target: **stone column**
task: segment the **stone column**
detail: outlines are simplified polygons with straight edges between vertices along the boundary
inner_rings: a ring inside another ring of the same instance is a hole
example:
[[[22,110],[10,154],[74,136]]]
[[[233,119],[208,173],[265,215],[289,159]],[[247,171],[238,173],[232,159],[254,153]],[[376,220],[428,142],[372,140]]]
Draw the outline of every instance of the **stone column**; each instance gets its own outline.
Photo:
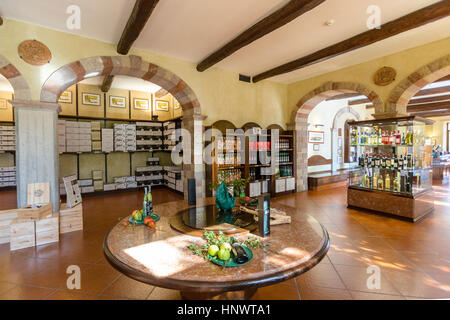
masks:
[[[190,141],[186,141],[183,136],[183,149],[191,151],[190,157],[186,155],[186,151],[184,151],[183,158],[184,160],[183,169],[185,177],[184,186],[184,196],[187,200],[187,179],[192,178],[196,178],[196,192],[197,198],[204,198],[206,195],[206,184],[205,165],[203,161],[203,150],[204,146],[203,135],[204,130],[203,125],[203,121],[206,117],[201,115],[195,114],[191,111],[183,111],[182,128],[190,132]]]
[[[307,130],[308,126],[307,121],[307,116],[299,113],[297,116],[295,123],[296,145],[295,147],[296,151],[296,160],[297,182],[297,192],[302,192],[308,190],[308,184],[307,180],[308,174],[308,157]]]
[[[28,101],[14,100],[10,102],[14,105],[16,133],[16,159],[17,181],[17,193],[18,207],[24,207],[27,203],[27,185],[31,183],[50,183],[51,200],[54,212],[59,212],[59,157],[57,147],[57,120],[60,109],[59,104],[53,103],[47,103]]]

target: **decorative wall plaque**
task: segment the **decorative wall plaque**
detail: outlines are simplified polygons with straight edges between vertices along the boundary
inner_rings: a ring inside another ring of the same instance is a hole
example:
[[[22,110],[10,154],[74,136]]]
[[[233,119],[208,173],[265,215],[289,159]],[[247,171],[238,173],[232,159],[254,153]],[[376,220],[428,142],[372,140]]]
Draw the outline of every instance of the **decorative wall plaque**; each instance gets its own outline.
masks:
[[[26,62],[32,65],[36,66],[40,66],[50,62],[52,55],[49,48],[44,44],[36,40],[26,40],[21,43],[18,48],[18,53],[21,58]]]
[[[374,76],[374,83],[379,86],[386,86],[390,84],[395,81],[396,75],[396,70],[390,67],[383,67],[376,72]]]

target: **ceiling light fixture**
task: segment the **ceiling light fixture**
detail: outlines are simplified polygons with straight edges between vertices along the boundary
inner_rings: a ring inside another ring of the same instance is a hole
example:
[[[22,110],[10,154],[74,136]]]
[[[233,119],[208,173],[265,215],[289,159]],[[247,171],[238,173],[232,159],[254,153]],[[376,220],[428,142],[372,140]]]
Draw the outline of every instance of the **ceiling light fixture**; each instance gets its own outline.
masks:
[[[333,19],[331,19],[325,22],[326,27],[327,26],[332,26],[335,22],[335,20]]]

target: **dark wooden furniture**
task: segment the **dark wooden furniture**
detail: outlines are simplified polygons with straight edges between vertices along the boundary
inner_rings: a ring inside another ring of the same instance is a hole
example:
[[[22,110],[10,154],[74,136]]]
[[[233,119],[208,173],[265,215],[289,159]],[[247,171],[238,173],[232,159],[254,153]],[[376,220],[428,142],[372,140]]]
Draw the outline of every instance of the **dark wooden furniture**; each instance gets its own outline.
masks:
[[[308,174],[308,190],[313,191],[320,191],[334,188],[343,187],[348,185],[348,171],[343,170],[336,172],[330,172],[312,173]]]

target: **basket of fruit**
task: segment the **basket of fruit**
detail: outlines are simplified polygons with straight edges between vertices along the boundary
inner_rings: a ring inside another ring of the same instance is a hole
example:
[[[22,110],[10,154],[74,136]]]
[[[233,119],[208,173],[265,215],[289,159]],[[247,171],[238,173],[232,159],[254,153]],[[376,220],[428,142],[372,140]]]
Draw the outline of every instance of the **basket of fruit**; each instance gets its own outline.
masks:
[[[203,237],[206,242],[204,246],[200,247],[196,244],[189,245],[188,248],[195,254],[201,256],[205,259],[217,265],[227,267],[236,267],[244,265],[250,262],[254,256],[251,248],[255,249],[264,247],[264,245],[257,237],[249,237],[246,241],[241,241],[232,237],[228,237],[221,232],[216,235],[213,231],[205,231]]]

